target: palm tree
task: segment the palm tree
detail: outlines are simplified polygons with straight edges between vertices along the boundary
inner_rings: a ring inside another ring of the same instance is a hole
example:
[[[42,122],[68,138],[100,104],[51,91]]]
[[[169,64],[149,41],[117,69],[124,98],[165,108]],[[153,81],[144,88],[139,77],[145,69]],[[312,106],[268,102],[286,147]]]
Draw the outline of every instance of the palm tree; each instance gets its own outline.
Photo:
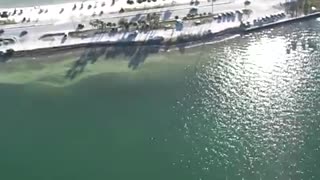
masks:
[[[248,6],[252,3],[248,0],[246,0],[244,3],[245,6]]]
[[[125,12],[125,11],[122,7],[119,11],[119,13],[121,13]]]
[[[72,9],[73,10],[75,10],[77,6],[76,5],[75,3]]]
[[[62,8],[59,13],[61,14],[64,10],[64,8]]]
[[[303,10],[304,14],[308,14],[311,6],[308,0],[307,1],[301,0],[298,1],[300,7],[304,9]]]
[[[127,4],[131,5],[135,3],[134,2],[133,0],[127,0]]]

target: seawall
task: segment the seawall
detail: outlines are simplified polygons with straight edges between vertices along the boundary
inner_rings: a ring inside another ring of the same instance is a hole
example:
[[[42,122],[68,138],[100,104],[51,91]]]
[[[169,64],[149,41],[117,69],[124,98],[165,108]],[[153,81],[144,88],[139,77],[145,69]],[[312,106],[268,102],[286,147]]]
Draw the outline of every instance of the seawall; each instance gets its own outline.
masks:
[[[320,17],[320,12],[316,12],[308,15],[303,16],[279,21],[258,26],[247,28],[243,28],[237,27],[231,28],[215,33],[210,32],[200,35],[192,35],[184,37],[180,37],[175,40],[162,41],[158,40],[140,41],[124,41],[112,42],[108,41],[104,42],[96,42],[84,43],[69,45],[62,46],[41,48],[30,50],[23,50],[14,52],[11,57],[18,57],[40,55],[46,55],[52,53],[62,52],[74,49],[88,48],[99,47],[122,46],[152,46],[150,45],[157,46],[162,46],[166,48],[170,48],[171,46],[175,47],[181,45],[186,46],[199,43],[203,43],[212,41],[221,40],[228,37],[239,34],[246,34],[265,29],[287,24],[290,23],[297,22],[314,18]]]
[[[308,20],[314,18],[320,17],[320,12],[316,12],[311,14],[299,17],[287,19],[271,23],[266,24],[264,25],[258,26],[247,28],[244,31],[244,33],[250,33],[252,32],[261,30],[274,27],[281,25],[284,25],[290,23],[301,21]]]

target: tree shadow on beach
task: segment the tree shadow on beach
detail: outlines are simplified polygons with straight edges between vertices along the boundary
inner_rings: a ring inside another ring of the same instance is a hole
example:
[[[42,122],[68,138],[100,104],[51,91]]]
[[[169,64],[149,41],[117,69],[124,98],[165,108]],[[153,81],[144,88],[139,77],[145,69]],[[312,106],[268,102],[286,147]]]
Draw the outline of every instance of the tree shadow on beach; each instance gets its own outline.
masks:
[[[5,51],[7,52],[4,52],[0,51],[0,62],[3,62],[4,63],[8,61],[13,57],[14,51],[11,49],[7,50]]]
[[[179,43],[181,44],[177,44],[176,46],[181,54],[184,54],[185,52],[186,44],[184,43]]]
[[[150,55],[148,54],[154,54],[159,52],[160,48],[160,46],[139,46],[135,53],[131,57],[129,61],[128,67],[134,69],[136,69],[141,63],[145,62],[146,58]]]
[[[89,63],[93,64],[94,63],[98,60],[99,57],[105,53],[105,48],[96,48],[92,47],[94,48],[87,48],[81,55],[73,64],[67,71],[65,76],[69,79],[74,79],[75,77],[83,72],[85,68],[88,64]]]
[[[161,46],[156,45],[154,46],[143,45],[139,46],[135,46],[125,47],[122,46],[110,47],[106,49],[105,58],[105,60],[117,58],[115,57],[121,57],[128,58],[128,68],[130,68],[134,70],[138,68],[139,65],[143,63],[150,54],[154,54],[159,52]]]
[[[79,75],[84,72],[84,70],[88,64],[92,64],[96,63],[99,59],[104,60],[116,59],[118,57],[123,57],[128,60],[128,68],[132,69],[133,70],[137,69],[141,64],[145,62],[146,58],[151,54],[154,54],[159,52],[160,48],[160,46],[152,46],[143,45],[139,46],[119,46],[97,47],[88,47],[72,65],[67,71],[65,77],[69,79],[73,79]]]
[[[8,61],[13,57],[9,56],[0,56],[0,63],[4,63]]]

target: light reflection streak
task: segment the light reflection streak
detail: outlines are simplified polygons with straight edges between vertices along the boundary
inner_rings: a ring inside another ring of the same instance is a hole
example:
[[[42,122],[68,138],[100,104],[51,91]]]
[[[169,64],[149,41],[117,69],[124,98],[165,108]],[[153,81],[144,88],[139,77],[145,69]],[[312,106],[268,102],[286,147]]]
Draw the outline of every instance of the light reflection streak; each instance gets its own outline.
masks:
[[[290,54],[286,52],[287,46],[295,38],[279,36],[267,37],[249,37],[246,41],[231,45],[213,49],[209,56],[210,60],[200,65],[201,69],[196,73],[198,78],[190,80],[190,86],[197,87],[194,94],[190,94],[186,100],[195,102],[188,112],[193,115],[186,118],[186,137],[191,140],[196,152],[200,157],[203,169],[215,167],[238,167],[239,177],[249,172],[261,176],[266,176],[264,169],[272,164],[293,169],[298,168],[290,166],[291,163],[298,163],[295,157],[304,145],[304,124],[301,120],[301,116],[305,111],[302,104],[306,101],[300,93],[301,88],[311,88],[304,85],[311,78],[305,64],[310,55],[297,41],[297,49]],[[289,177],[285,169],[279,168],[274,170],[279,172],[283,177]]]

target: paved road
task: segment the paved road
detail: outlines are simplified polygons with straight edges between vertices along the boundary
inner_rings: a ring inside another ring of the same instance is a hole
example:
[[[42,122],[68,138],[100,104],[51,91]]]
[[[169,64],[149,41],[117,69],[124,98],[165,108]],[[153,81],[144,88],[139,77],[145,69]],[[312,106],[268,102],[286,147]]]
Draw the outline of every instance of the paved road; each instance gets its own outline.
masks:
[[[95,18],[90,15],[81,13],[81,11],[77,10],[69,12],[68,13],[64,15],[64,13],[60,14],[52,14],[42,15],[44,14],[39,15],[38,13],[39,9],[32,9],[32,14],[31,21],[33,22],[16,25],[11,25],[11,27],[22,26],[27,26],[41,24],[47,24],[56,23],[62,20],[65,20],[72,16],[72,20],[75,21],[82,22],[93,18]],[[100,17],[95,17],[101,19],[106,19],[122,17],[127,17],[134,16],[137,14],[144,14],[153,12],[162,13],[166,11],[176,12],[181,11],[186,12],[184,11],[190,9],[190,4],[178,4],[176,5],[167,7],[152,9],[139,10],[128,12],[127,12],[120,14],[118,13],[104,14]],[[206,7],[207,8],[213,6],[211,5],[218,6],[231,3],[235,0],[218,0],[212,4],[209,2],[205,1],[201,1],[201,5],[196,6],[201,9]],[[28,20],[28,16],[29,12],[25,12],[28,13],[20,16],[16,16],[18,23],[25,16]],[[44,16],[50,16],[50,19],[43,19]],[[34,22],[37,18],[39,22]],[[50,9],[49,12],[54,13]],[[85,13],[88,10],[84,10]],[[97,10],[98,13],[101,10]],[[68,7],[69,11],[71,10]],[[69,16],[67,17],[63,17],[65,16]],[[79,4],[78,7],[79,9]]]
[[[35,23],[21,24],[9,25],[3,28],[5,31],[4,35],[11,36],[18,36],[21,32],[21,31],[25,30],[29,32],[28,36],[36,36],[40,37],[42,35],[47,32],[66,31],[72,31],[76,28],[79,23],[85,24],[87,28],[90,27],[89,22],[94,18],[89,16],[89,17],[74,18],[72,21],[68,22],[58,23],[60,22],[49,22]],[[157,12],[162,14],[162,18],[165,18],[165,15],[166,12],[170,12],[170,17],[166,17],[166,18],[172,18],[175,16],[183,17],[187,14],[192,6],[188,5],[180,5],[169,7],[160,8],[154,9],[133,11],[131,12],[109,14],[102,18],[98,18],[107,22],[117,22],[124,17],[130,19],[136,18],[138,16],[142,16],[146,14],[151,13]],[[227,10],[235,9],[237,6],[239,9],[239,3],[235,3],[234,0],[219,0],[216,2],[214,2],[214,12],[224,12]],[[197,6],[200,12],[212,12],[212,2],[206,2]]]
[[[26,26],[21,28],[17,27],[8,26],[5,28],[5,32],[1,37],[10,37],[14,36],[18,39],[18,43],[22,45],[27,46],[26,44],[32,44],[40,42],[39,37],[47,33],[59,32],[63,32],[74,31],[78,23],[84,23],[86,27],[90,27],[89,22],[91,18],[76,18],[70,22],[59,23],[39,24],[32,26]],[[171,12],[170,17],[178,16],[181,17],[185,16],[189,12],[191,5],[181,5],[177,6],[157,9],[144,10],[132,12],[128,12],[121,14],[118,13],[109,15],[102,20],[109,22],[118,22],[119,19],[123,17],[130,19],[137,17],[137,15],[141,15],[152,12],[161,12],[162,16],[164,17],[165,12]],[[275,4],[280,2],[277,0],[270,0],[266,3],[262,0],[256,0],[254,4],[250,5],[250,8],[253,9],[256,15],[260,13],[262,16],[272,12],[276,10],[276,9],[272,7]],[[214,6],[214,13],[218,13],[230,11],[233,11],[237,9],[243,9],[244,7],[243,1],[237,0],[231,4],[229,0],[221,1]],[[200,13],[205,12],[212,12],[211,3],[203,3],[199,9]],[[19,39],[19,34],[24,30],[28,31],[27,35]],[[54,43],[55,44],[61,40],[57,39]],[[68,38],[68,41],[73,41],[72,38]],[[6,47],[1,46],[0,49],[4,49]],[[75,41],[81,41],[80,39]],[[51,42],[47,42],[46,46],[47,44]]]

